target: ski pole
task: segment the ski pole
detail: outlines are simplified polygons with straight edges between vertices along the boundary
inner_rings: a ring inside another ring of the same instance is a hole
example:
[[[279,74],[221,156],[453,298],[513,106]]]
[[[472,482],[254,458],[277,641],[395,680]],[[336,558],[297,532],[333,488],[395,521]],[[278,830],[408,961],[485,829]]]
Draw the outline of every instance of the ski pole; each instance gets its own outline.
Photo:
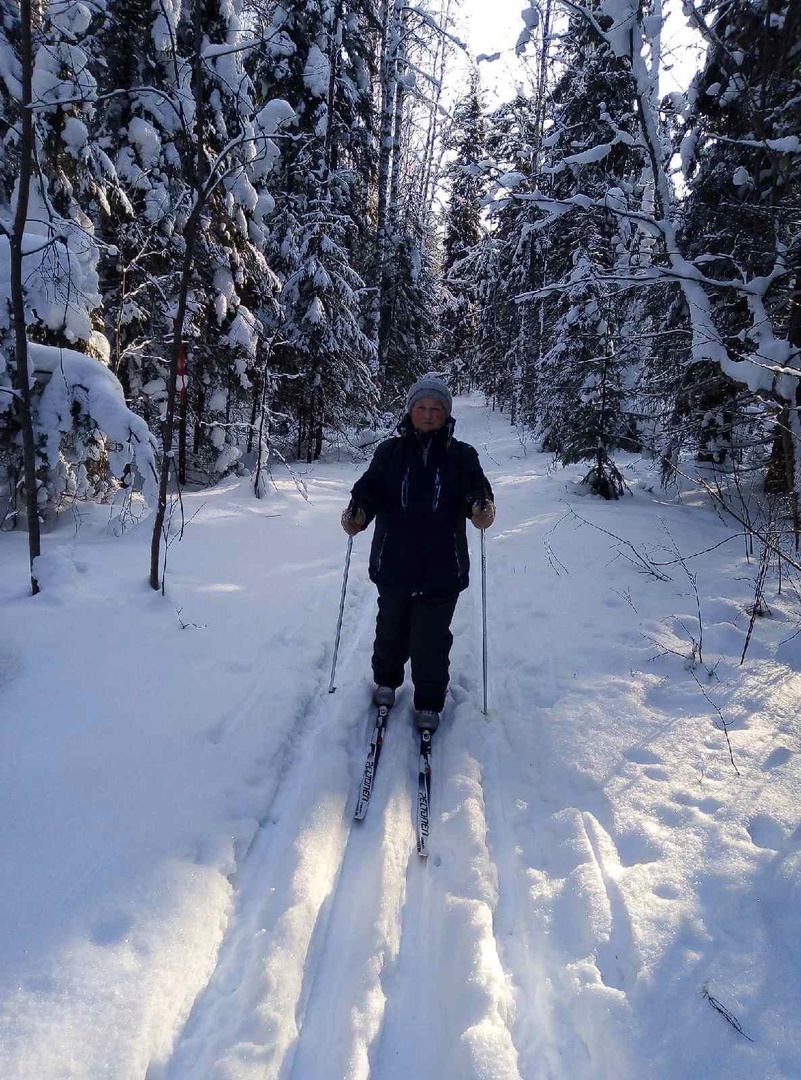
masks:
[[[346,594],[350,562],[354,537],[350,536],[348,540],[345,562],[341,597],[334,650],[330,682],[329,687],[329,693],[333,693],[336,688],[334,684],[338,652],[339,648]]]
[[[486,531],[481,529],[481,557],[482,579],[482,620],[483,642],[483,715],[488,716],[488,656],[487,633],[487,586],[486,563]]]

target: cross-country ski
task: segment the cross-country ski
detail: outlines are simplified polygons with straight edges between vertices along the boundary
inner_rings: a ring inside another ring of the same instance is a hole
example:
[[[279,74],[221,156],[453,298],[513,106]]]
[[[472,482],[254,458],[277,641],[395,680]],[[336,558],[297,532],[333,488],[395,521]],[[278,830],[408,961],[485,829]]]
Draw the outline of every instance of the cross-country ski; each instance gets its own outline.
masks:
[[[377,714],[372,733],[369,747],[354,813],[354,818],[359,821],[364,818],[368,809],[372,793],[375,776],[383,744],[389,713],[389,707],[385,705],[378,705]]]
[[[429,841],[431,816],[430,812],[431,802],[432,739],[430,731],[423,731],[420,735],[417,805],[417,851],[420,856],[427,857],[429,853]]]

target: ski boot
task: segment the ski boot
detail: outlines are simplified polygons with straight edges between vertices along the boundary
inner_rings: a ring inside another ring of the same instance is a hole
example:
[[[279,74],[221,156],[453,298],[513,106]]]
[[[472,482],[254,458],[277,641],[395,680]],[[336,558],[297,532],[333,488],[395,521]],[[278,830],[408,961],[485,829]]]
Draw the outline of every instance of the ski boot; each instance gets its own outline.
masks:
[[[419,732],[427,731],[433,733],[438,728],[440,720],[440,716],[439,712],[432,710],[417,710],[415,716],[416,725]]]
[[[390,708],[395,704],[395,689],[391,687],[375,685],[373,696],[373,703],[379,707],[383,706]]]

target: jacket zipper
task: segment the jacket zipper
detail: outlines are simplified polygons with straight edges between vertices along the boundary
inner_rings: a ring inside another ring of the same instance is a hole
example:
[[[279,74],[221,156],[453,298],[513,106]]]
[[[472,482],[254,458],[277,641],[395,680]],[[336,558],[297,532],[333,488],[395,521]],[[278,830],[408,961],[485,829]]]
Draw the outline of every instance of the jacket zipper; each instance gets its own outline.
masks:
[[[380,573],[381,564],[383,556],[384,548],[387,541],[388,533],[385,533],[379,550],[378,557],[376,563],[376,573]]]
[[[461,577],[462,571],[460,558],[458,548],[458,541],[457,537],[454,537],[454,547],[457,569],[458,576]]]

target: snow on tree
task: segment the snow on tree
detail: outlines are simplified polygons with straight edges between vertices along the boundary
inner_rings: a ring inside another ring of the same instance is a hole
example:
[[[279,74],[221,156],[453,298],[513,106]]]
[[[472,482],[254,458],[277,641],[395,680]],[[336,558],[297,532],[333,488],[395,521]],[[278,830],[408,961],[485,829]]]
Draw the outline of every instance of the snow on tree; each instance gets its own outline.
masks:
[[[102,182],[103,158],[88,142],[89,102],[97,90],[90,68],[88,48],[95,10],[84,5],[53,2],[36,13],[29,59],[18,51],[17,31],[24,25],[26,13],[20,8],[20,21],[15,28],[11,8],[5,26],[5,115],[19,124],[26,64],[30,80],[31,132],[18,140],[5,140],[0,193],[6,221],[14,217],[14,227],[0,239],[0,291],[7,300],[0,315],[0,387],[9,388],[23,355],[33,378],[26,407],[35,439],[36,500],[41,508],[54,505],[63,495],[98,495],[115,490],[107,469],[127,475],[133,462],[141,473],[146,497],[154,498],[155,448],[145,424],[126,407],[118,381],[108,369],[108,341],[96,328],[94,313],[100,303],[99,254],[92,223],[84,208],[93,190]],[[10,394],[0,394],[0,435],[9,497],[13,503],[15,482],[20,473],[20,417],[9,405]],[[15,286],[15,250],[21,249],[22,280]],[[82,345],[91,356],[64,346]],[[60,410],[52,406],[57,399],[65,404]]]
[[[393,301],[385,346],[386,368],[381,390],[384,406],[394,412],[401,411],[409,385],[426,372],[437,366],[436,349],[441,328],[442,302],[441,276],[436,264],[437,242],[431,217],[413,202],[408,208],[403,208],[393,242],[393,276],[392,291]]]
[[[259,58],[255,79],[294,104],[293,140],[284,149],[275,190],[275,209],[269,221],[268,259],[282,283],[277,341],[273,352],[275,372],[289,377],[279,381],[275,406],[295,419],[297,452],[312,461],[321,451],[326,426],[341,430],[347,423],[347,410],[365,419],[373,401],[372,371],[375,353],[363,331],[367,303],[356,238],[365,235],[368,198],[367,187],[372,158],[371,44],[376,34],[371,4],[300,3],[293,0],[275,8],[267,47]]]
[[[281,333],[283,354],[294,361],[298,378],[295,386],[302,387],[303,401],[298,417],[298,456],[305,455],[307,461],[316,460],[321,454],[325,426],[344,430],[364,409],[373,396],[372,372],[375,353],[373,345],[361,327],[361,308],[359,296],[364,284],[350,264],[349,249],[354,227],[348,215],[338,214],[327,199],[310,203],[306,213],[299,219],[297,237],[297,268],[286,279],[282,292],[284,319]]]
[[[453,34],[454,5],[450,0],[413,7],[395,0],[386,4],[381,67],[381,117],[380,121],[372,323],[378,349],[379,381],[388,398],[393,400],[401,384],[411,375],[419,374],[427,366],[425,345],[405,362],[392,349],[395,319],[410,323],[414,315],[403,310],[403,303],[415,295],[414,280],[398,278],[406,265],[404,251],[425,255],[424,238],[431,235],[434,196],[440,179],[444,141],[439,119],[443,77],[450,53],[461,45]]]
[[[630,425],[624,411],[627,394],[623,370],[616,355],[614,298],[610,296],[597,272],[598,263],[592,252],[580,250],[574,254],[574,264],[567,287],[560,292],[566,306],[553,328],[552,337],[554,344],[542,359],[539,375],[540,397],[540,428],[564,464],[591,460],[592,466],[584,481],[590,489],[608,499],[618,497],[626,488],[612,456],[629,435]]]
[[[191,197],[181,155],[194,114],[186,59],[178,53],[174,23],[146,0],[108,0],[107,15],[97,30],[96,41],[104,62],[97,65],[100,99],[90,134],[105,155],[112,181],[96,195],[94,211],[97,232],[112,248],[102,263],[105,282],[103,316],[111,347],[111,366],[120,379],[132,406],[155,428],[164,416],[171,330],[167,309],[178,287],[182,249],[180,226]],[[183,85],[176,91],[177,72]]]
[[[542,137],[542,102],[519,91],[513,100],[497,109],[486,119],[486,167],[492,179],[488,195],[490,238],[482,243],[478,258],[478,335],[476,365],[477,377],[495,406],[509,410],[511,422],[537,423],[529,408],[537,398],[535,358],[540,352],[541,307],[526,295],[542,282],[547,253],[536,225],[547,217],[525,195],[537,190],[536,168]]]
[[[643,198],[643,155],[636,145],[635,86],[629,65],[598,37],[583,15],[571,18],[559,58],[562,73],[549,98],[550,127],[541,172],[553,200],[563,211],[540,226],[548,255],[537,297],[542,304],[543,336],[535,411],[542,438],[565,462],[589,460],[594,463],[586,481],[604,497],[616,497],[623,487],[612,456],[631,424],[625,413],[623,354],[619,348],[632,261],[636,261],[639,237],[625,212],[639,208]],[[602,24],[609,21],[599,5],[597,16]]]
[[[795,4],[732,3],[706,5],[692,14],[708,42],[707,61],[691,86],[684,109],[685,129],[682,154],[689,188],[679,234],[679,243],[705,275],[714,325],[734,365],[728,369],[709,360],[687,364],[680,391],[683,404],[677,417],[696,439],[699,459],[726,465],[744,452],[766,466],[761,449],[775,435],[767,482],[774,492],[798,489],[797,441],[800,433],[796,380],[782,373],[798,367],[801,325],[793,298],[801,288],[797,262],[801,242],[796,213],[801,175],[797,62],[793,55],[801,34],[801,18]],[[738,374],[754,365],[763,370],[755,379]]]
[[[443,254],[441,270],[443,282],[443,303],[439,320],[440,334],[437,369],[449,371],[455,387],[470,387],[472,383],[477,335],[476,282],[479,248],[482,235],[481,218],[482,200],[487,188],[487,179],[480,163],[485,155],[482,107],[477,73],[473,72],[468,93],[455,107],[445,146],[453,155],[443,172],[448,191],[448,203],[444,218]]]

